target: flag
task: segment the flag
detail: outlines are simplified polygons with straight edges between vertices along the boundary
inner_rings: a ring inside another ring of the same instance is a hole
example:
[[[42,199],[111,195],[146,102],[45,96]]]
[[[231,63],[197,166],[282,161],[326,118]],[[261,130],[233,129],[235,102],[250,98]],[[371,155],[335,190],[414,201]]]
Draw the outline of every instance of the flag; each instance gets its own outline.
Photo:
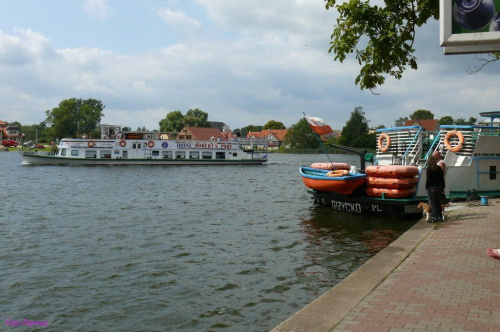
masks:
[[[334,132],[333,131],[332,128],[323,121],[323,119],[315,117],[311,117],[305,116],[307,121],[308,121],[309,125],[313,131],[319,135],[326,135]]]

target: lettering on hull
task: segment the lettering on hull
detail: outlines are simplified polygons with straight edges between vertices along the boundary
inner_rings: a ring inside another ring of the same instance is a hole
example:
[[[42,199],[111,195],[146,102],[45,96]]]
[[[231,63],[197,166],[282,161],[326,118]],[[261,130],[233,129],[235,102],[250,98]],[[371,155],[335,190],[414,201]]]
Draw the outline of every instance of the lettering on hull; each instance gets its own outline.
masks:
[[[330,206],[334,210],[351,213],[356,213],[360,214],[363,213],[363,207],[361,203],[355,203],[338,201],[325,199],[326,198],[315,197],[314,202],[316,204],[326,206]],[[364,208],[366,212],[377,213],[384,213],[383,209],[377,204],[364,204]]]
[[[361,204],[357,203],[352,203],[336,201],[332,200],[331,203],[333,209],[335,210],[352,213],[362,213],[362,211]]]

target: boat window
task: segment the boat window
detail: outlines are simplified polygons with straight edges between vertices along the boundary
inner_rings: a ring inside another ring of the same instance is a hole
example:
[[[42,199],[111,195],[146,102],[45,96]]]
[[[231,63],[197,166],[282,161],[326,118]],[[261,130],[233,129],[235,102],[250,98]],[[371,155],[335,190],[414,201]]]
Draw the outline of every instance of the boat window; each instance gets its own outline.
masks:
[[[132,146],[133,149],[141,149],[141,143],[133,143]]]
[[[152,156],[156,157],[159,156],[159,151],[155,150],[156,151],[152,151]]]
[[[496,174],[497,176],[496,171],[497,173],[496,169],[496,166],[490,166],[490,178],[491,180],[495,180],[497,178]]]
[[[226,159],[225,156],[225,152],[216,152],[216,159]]]
[[[203,151],[202,154],[202,159],[212,159],[212,152],[208,151]]]
[[[165,159],[172,159],[173,155],[172,151],[163,151],[162,154],[163,154],[162,158]]]
[[[185,159],[185,151],[176,151],[176,159]]]
[[[200,154],[199,151],[190,151],[189,156],[190,159],[198,159],[200,158]]]
[[[97,155],[96,150],[86,150],[85,153],[85,158],[96,158]]]
[[[233,157],[237,157],[238,154],[235,152],[233,153]]]
[[[66,149],[61,149],[61,156],[66,156]]]
[[[111,150],[101,150],[100,153],[100,158],[111,158]]]
[[[71,156],[79,156],[79,150],[71,150]]]

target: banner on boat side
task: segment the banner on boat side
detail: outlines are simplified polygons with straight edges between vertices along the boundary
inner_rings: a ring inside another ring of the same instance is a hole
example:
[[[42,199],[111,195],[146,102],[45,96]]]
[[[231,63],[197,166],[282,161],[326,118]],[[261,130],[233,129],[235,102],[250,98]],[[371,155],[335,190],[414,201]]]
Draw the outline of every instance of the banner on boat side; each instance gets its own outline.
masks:
[[[500,0],[440,0],[440,44],[444,49],[444,54],[490,53],[500,51]]]
[[[305,116],[306,120],[308,121],[309,125],[313,131],[319,135],[326,135],[334,132],[333,131],[332,128],[323,121],[323,119],[316,117],[311,117]]]

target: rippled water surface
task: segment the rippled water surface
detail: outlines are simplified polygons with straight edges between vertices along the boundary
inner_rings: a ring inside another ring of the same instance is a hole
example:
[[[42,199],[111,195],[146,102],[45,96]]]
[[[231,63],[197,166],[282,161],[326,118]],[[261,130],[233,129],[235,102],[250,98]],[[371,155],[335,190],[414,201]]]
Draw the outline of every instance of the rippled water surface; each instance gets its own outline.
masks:
[[[322,207],[314,207],[298,173],[298,167],[327,159],[321,155],[291,155],[271,154],[267,166],[91,167],[21,166],[21,156],[14,152],[0,153],[0,161],[4,169],[0,226],[0,312],[2,326],[7,318],[13,321],[32,320],[47,321],[52,330],[146,330],[153,331],[182,330],[261,331],[270,330],[343,279],[413,225],[415,221],[369,218],[337,213]],[[357,157],[333,155],[334,160],[356,164]]]

